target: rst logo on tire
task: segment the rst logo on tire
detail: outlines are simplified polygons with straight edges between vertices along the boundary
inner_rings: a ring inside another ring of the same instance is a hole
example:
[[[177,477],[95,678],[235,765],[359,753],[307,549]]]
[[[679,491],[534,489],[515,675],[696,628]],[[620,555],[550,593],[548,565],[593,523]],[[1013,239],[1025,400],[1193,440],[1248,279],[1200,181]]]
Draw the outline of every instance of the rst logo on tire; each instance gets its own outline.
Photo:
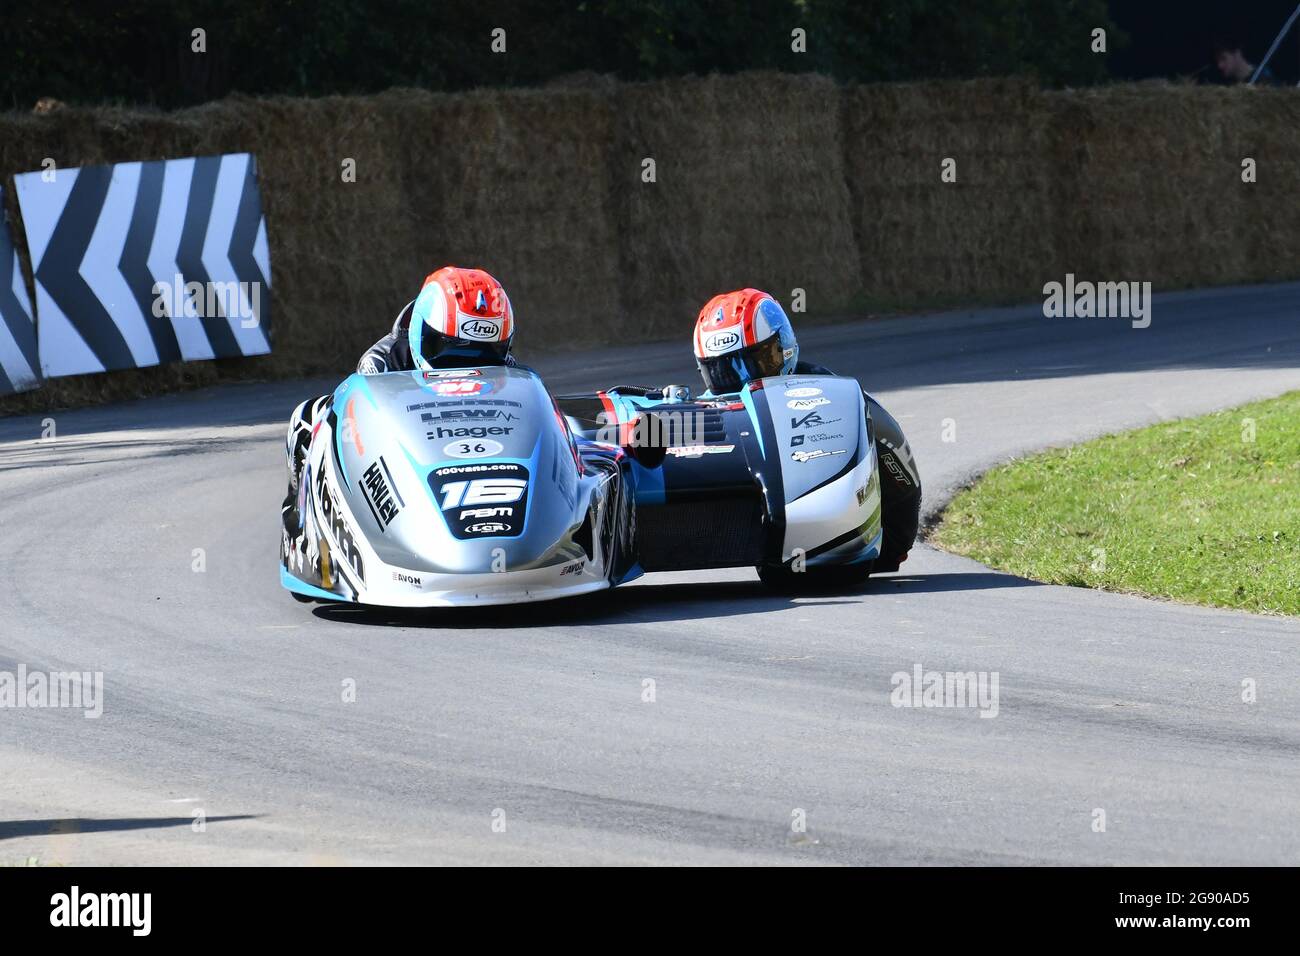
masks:
[[[515,463],[496,463],[492,464],[446,466],[432,471],[429,481],[447,525],[454,537],[462,540],[485,536],[518,536],[522,531],[526,514],[529,477],[527,469]]]

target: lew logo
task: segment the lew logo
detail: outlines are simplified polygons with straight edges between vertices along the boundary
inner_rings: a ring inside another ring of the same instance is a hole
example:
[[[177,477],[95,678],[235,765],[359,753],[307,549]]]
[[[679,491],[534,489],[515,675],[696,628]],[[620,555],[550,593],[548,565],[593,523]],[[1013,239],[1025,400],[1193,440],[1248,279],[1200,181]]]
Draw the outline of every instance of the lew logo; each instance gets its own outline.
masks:
[[[498,323],[481,319],[470,319],[462,322],[458,333],[463,337],[474,340],[485,341],[497,340],[500,336],[501,328]]]
[[[705,350],[712,353],[721,353],[731,350],[741,343],[741,335],[734,331],[721,331],[712,334],[705,339],[704,344]]]

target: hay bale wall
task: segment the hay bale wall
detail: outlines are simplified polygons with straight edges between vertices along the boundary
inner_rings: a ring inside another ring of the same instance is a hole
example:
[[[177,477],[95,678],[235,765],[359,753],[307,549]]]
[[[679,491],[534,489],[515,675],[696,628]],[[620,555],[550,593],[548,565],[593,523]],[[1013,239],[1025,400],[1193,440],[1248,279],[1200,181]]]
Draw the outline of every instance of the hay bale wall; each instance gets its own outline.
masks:
[[[1022,298],[1043,285],[1038,273],[1043,260],[1043,231],[1053,209],[1047,116],[1036,88],[1024,81],[874,85],[844,91],[845,163],[859,243],[864,290],[869,300],[904,306],[963,299]],[[956,182],[942,182],[943,162],[953,159]]]
[[[763,288],[790,306],[792,289],[804,289],[807,308],[824,312],[844,308],[862,288],[843,159],[838,88],[826,78],[774,74],[697,78],[624,86],[615,94],[619,119],[612,165],[617,171],[611,209],[626,239],[621,253],[625,314],[637,321],[633,331],[662,337],[680,335],[685,343],[697,311],[714,293],[747,286]],[[656,182],[643,182],[643,161],[654,159]]]
[[[768,288],[787,304],[798,287],[812,316],[878,305],[900,308],[1039,297],[1043,283],[1071,271],[1084,278],[1149,280],[1158,288],[1300,278],[1300,96],[1289,90],[1252,90],[1142,84],[1048,93],[1019,80],[839,87],[819,76],[758,73],[625,85],[600,80],[543,89],[440,94],[401,89],[371,97],[232,99],[174,113],[105,109],[61,109],[46,115],[0,114],[0,175],[36,170],[47,156],[62,166],[245,151],[258,155],[274,273],[274,355],[54,380],[38,392],[0,400],[0,413],[119,398],[229,379],[342,372],[376,338],[430,270],[447,262],[482,265],[503,278],[520,317],[520,350],[687,336],[698,306],[716,291],[748,285]],[[1241,160],[1258,162],[1258,183],[1241,183]],[[941,182],[941,161],[957,161],[957,182]],[[343,160],[356,160],[356,182],[342,181]],[[655,183],[642,181],[646,158],[655,160]],[[18,212],[12,188],[6,189],[9,216]]]

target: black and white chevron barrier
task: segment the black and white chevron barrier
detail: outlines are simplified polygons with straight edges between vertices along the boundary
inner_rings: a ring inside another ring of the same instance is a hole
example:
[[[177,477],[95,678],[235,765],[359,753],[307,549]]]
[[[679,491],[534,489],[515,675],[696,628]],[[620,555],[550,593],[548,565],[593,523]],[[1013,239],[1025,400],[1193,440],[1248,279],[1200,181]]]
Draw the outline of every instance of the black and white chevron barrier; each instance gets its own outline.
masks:
[[[40,364],[46,378],[149,366],[179,360],[201,360],[269,353],[270,262],[254,158],[247,153],[219,156],[62,169],[16,175],[15,183],[34,274]]]
[[[0,221],[0,395],[10,394],[35,388],[41,384],[35,328],[30,300],[21,272],[17,250],[7,225]],[[0,190],[0,220],[3,220],[3,190]]]

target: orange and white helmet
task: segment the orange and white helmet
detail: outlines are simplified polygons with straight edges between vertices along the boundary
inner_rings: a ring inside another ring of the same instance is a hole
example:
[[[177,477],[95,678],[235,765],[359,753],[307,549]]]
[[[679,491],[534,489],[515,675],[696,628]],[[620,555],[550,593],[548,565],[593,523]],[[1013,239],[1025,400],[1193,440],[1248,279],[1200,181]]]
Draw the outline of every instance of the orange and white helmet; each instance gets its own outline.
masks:
[[[417,369],[431,370],[438,356],[452,347],[471,355],[481,349],[486,361],[500,361],[509,354],[514,331],[513,311],[509,299],[500,283],[486,271],[446,266],[429,275],[414,303],[409,325],[408,338],[412,359]]]
[[[781,306],[767,293],[750,287],[713,297],[699,313],[694,332],[694,350],[700,372],[708,391],[715,395],[737,392],[745,383],[753,380],[792,372],[798,360],[798,345],[790,321]]]

